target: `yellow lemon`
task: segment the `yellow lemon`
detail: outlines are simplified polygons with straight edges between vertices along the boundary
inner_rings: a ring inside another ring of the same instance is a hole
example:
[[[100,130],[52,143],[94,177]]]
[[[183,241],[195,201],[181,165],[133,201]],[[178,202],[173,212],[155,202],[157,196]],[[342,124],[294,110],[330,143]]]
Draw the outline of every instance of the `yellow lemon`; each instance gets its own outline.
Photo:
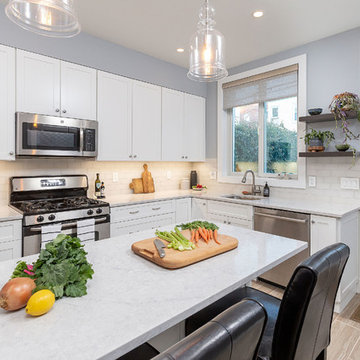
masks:
[[[33,316],[38,316],[42,315],[46,313],[51,309],[55,302],[55,296],[53,292],[49,290],[40,290],[31,296],[27,304],[26,309],[26,313]]]

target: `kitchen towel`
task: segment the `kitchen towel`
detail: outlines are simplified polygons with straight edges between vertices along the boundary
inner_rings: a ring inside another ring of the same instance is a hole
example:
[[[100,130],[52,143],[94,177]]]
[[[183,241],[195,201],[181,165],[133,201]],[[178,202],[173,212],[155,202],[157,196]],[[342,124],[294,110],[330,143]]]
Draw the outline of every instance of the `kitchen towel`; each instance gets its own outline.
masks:
[[[51,224],[53,225],[49,225],[41,226],[41,249],[45,248],[45,244],[55,239],[61,232],[62,224]]]
[[[77,236],[80,240],[81,241],[95,241],[95,220],[93,217],[92,219],[88,219],[82,220],[77,221]]]

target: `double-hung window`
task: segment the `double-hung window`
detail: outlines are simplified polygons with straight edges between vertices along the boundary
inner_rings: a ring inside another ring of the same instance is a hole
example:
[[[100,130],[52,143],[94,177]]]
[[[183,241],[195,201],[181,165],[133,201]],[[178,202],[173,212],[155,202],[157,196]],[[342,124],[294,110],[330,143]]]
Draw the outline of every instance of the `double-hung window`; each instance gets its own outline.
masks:
[[[298,121],[299,108],[304,108],[304,89],[299,88],[304,86],[304,80],[299,76],[300,68],[299,62],[295,62],[289,65],[285,62],[253,71],[253,75],[242,74],[225,79],[219,86],[219,117],[218,121],[219,139],[219,172],[220,178],[235,178],[249,169],[253,170],[256,174],[257,178],[265,181],[272,180],[272,185],[283,185],[278,180],[286,180],[286,186],[302,186],[304,178],[303,164],[297,156],[301,146],[300,137],[302,128]],[[288,180],[293,180],[291,184]]]

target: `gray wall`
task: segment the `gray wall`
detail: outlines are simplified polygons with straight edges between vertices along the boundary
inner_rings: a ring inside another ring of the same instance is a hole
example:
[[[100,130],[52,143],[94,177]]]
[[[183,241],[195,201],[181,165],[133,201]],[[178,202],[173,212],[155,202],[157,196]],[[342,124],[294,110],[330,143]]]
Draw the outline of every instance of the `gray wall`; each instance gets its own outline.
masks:
[[[303,54],[307,54],[307,108],[318,107],[322,107],[324,112],[329,112],[328,107],[333,96],[338,93],[346,91],[354,92],[359,94],[360,90],[360,27],[352,30],[286,51],[261,59],[230,69],[229,74],[231,75],[252,69],[295,56]],[[217,89],[215,84],[211,84],[208,88],[208,98],[207,109],[207,158],[215,158],[217,153],[217,108],[216,103]],[[359,124],[354,123],[354,127],[359,132],[360,129]]]
[[[54,57],[106,71],[151,83],[189,93],[206,97],[207,91],[205,84],[192,81],[187,78],[187,69],[169,63],[144,54],[100,39],[83,33],[73,38],[67,39],[62,39],[48,38],[25,31],[8,20],[4,12],[4,6],[0,3],[0,43],[6,45]]]

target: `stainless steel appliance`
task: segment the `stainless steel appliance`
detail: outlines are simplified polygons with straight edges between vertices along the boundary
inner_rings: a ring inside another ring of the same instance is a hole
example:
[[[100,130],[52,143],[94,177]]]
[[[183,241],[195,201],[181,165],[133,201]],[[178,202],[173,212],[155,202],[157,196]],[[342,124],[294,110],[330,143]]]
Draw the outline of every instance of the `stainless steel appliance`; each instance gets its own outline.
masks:
[[[304,260],[310,255],[310,215],[306,214],[280,210],[255,207],[254,210],[254,230],[271,234],[277,235],[307,242],[308,244],[308,248],[272,269],[258,277],[261,279],[281,286],[286,287],[296,266]]]
[[[110,237],[110,208],[108,203],[93,199],[87,197],[88,183],[88,179],[86,175],[69,175],[65,176],[23,177],[15,177],[11,178],[11,186],[10,205],[23,214],[23,244],[22,255],[25,256],[35,254],[40,251],[42,242],[42,227],[51,224],[60,224],[62,233],[77,236],[77,221],[85,219],[94,219],[95,223],[94,230],[94,236],[95,240],[102,240]]]
[[[97,157],[97,141],[98,123],[93,121],[74,119],[18,112],[16,115],[16,156],[34,156],[51,157],[55,156],[66,157]]]

